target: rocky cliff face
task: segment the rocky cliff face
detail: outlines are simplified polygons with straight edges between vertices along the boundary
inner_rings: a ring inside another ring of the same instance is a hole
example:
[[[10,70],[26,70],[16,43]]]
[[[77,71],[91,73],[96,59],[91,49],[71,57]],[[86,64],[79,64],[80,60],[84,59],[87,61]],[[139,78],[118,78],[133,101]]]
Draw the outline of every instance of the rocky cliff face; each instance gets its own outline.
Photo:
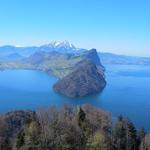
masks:
[[[95,50],[93,50],[89,52],[90,55],[85,56],[85,58],[79,63],[78,63],[73,72],[68,75],[60,80],[54,85],[54,89],[55,91],[70,97],[80,97],[92,94],[99,92],[105,87],[106,83],[105,79],[104,78],[103,70],[99,58],[96,56],[97,54]],[[90,57],[93,56],[94,56],[94,58]]]
[[[100,63],[100,59],[97,53],[96,49],[92,49],[89,51],[84,52],[84,57],[82,58],[90,60],[91,62],[97,66],[102,66],[101,61]]]
[[[96,49],[91,49],[90,51],[86,51],[83,57],[83,60],[82,61],[88,60],[92,62],[92,63],[96,65],[96,66],[99,70],[102,75],[104,76],[104,73],[105,69],[100,60],[100,57],[99,57],[97,52]]]

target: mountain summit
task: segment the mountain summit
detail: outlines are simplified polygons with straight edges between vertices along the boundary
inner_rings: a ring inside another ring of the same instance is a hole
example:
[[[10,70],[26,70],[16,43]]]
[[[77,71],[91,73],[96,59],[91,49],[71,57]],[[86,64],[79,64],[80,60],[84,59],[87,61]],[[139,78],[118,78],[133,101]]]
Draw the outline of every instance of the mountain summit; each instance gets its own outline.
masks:
[[[104,76],[104,70],[99,58],[95,49],[92,49],[86,54],[85,55],[81,61],[76,64],[72,72],[61,79],[57,81],[57,82],[53,87],[55,91],[65,95],[69,97],[79,97],[86,96],[88,95],[97,93],[102,91],[106,84],[106,82]]]
[[[67,41],[63,41],[61,42],[57,41],[53,41],[53,42],[48,43],[50,44],[42,45],[40,48],[40,50],[45,51],[57,51],[65,53],[68,52],[73,52],[73,51],[78,49],[71,43]]]
[[[48,43],[50,44],[43,45],[51,48],[64,48],[69,49],[67,48],[71,49],[69,48],[76,49],[76,47],[71,43],[66,40],[64,41],[59,42],[61,41],[55,41]]]

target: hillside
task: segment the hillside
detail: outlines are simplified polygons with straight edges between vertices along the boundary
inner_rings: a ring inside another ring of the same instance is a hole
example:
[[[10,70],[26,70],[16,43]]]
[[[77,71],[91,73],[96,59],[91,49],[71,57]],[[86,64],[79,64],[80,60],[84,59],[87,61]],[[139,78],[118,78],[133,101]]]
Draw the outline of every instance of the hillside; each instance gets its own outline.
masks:
[[[60,80],[54,85],[54,89],[55,91],[70,97],[80,97],[88,95],[97,93],[99,92],[105,87],[106,83],[105,79],[104,78],[102,73],[101,75],[101,70],[96,67],[96,65],[89,60],[85,60],[79,63],[81,64],[71,73]]]
[[[1,62],[0,63],[0,68],[1,70],[6,69],[28,69],[39,70],[44,71],[59,78],[61,78],[67,75],[72,72],[73,68],[78,65],[75,65],[81,61],[81,60],[86,59],[90,59],[94,61],[92,62],[96,64],[97,59],[99,59],[96,51],[94,50],[90,50],[92,51],[87,51],[80,53],[62,53],[55,51],[50,52],[46,52],[42,51],[36,52],[30,56],[19,60],[12,60],[8,62],[3,61]],[[99,66],[100,66],[103,68],[100,62]],[[95,58],[96,57],[98,58]]]

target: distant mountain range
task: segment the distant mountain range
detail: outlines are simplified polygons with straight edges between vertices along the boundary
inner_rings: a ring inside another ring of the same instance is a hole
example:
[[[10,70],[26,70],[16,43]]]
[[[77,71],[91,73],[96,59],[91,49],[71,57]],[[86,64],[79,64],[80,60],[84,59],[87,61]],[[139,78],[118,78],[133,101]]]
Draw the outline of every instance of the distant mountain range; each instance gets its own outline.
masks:
[[[7,69],[30,69],[46,71],[48,73],[58,77],[59,78],[61,78],[65,76],[71,72],[75,66],[78,66],[80,61],[85,59],[85,58],[91,61],[95,64],[98,64],[99,62],[99,58],[97,53],[96,50],[93,50],[92,52],[87,50],[81,53],[61,53],[57,51],[46,52],[44,51],[38,51],[34,53],[28,57],[24,57],[21,59],[16,60],[12,59],[14,56],[8,61],[2,61],[1,59],[0,66],[0,70]],[[102,67],[101,70],[104,70],[104,68]],[[102,66],[102,65],[96,65],[98,66]],[[11,55],[13,55],[12,53]],[[10,57],[10,54],[9,55]]]
[[[100,52],[98,53],[101,59],[102,64],[112,64],[127,65],[150,65],[150,57],[141,57],[133,56],[119,55],[111,53],[106,53]]]
[[[0,49],[0,54],[1,58],[3,55],[3,57],[8,56],[12,54],[16,53],[22,56],[27,57],[35,53],[36,52],[42,51],[46,52],[50,52],[55,51],[62,53],[67,53],[82,52],[86,50],[87,49],[77,48],[72,44],[67,41],[65,41],[59,42],[55,41],[38,47],[37,46],[25,47],[19,47],[7,45],[5,46],[1,46]]]
[[[76,54],[85,52],[88,49],[81,48],[77,48],[72,44],[67,41],[60,42],[56,41],[38,47],[37,46],[27,47],[22,47],[8,46],[4,46],[0,47],[0,61],[15,61],[15,60],[17,61],[24,58],[29,57],[34,54],[38,52],[51,52],[68,53],[72,53]],[[131,65],[150,65],[150,58],[148,57],[138,57],[122,55],[112,54],[114,53],[108,53],[98,52],[98,54],[100,57],[102,64],[112,64]]]

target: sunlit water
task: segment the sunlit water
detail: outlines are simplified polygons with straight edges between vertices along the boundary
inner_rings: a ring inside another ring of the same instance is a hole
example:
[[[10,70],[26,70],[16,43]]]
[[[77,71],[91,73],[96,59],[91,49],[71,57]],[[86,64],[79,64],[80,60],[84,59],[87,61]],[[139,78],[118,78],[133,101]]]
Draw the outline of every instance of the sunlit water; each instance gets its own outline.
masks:
[[[115,117],[121,114],[127,116],[131,120],[139,127],[144,127],[150,131],[150,116],[149,118],[150,112],[150,67],[148,66],[119,65],[106,65],[106,75],[107,85],[103,92],[100,94],[83,98],[77,99],[71,99],[64,96],[58,94],[53,91],[52,86],[57,80],[55,77],[50,76],[45,73],[39,71],[23,70],[6,70],[0,72],[0,112],[4,112],[21,109],[30,109],[34,110],[42,107],[46,107],[51,105],[55,105],[60,106],[65,104],[78,105],[86,103],[89,103],[93,105],[104,109],[107,111],[111,112],[113,117]]]

